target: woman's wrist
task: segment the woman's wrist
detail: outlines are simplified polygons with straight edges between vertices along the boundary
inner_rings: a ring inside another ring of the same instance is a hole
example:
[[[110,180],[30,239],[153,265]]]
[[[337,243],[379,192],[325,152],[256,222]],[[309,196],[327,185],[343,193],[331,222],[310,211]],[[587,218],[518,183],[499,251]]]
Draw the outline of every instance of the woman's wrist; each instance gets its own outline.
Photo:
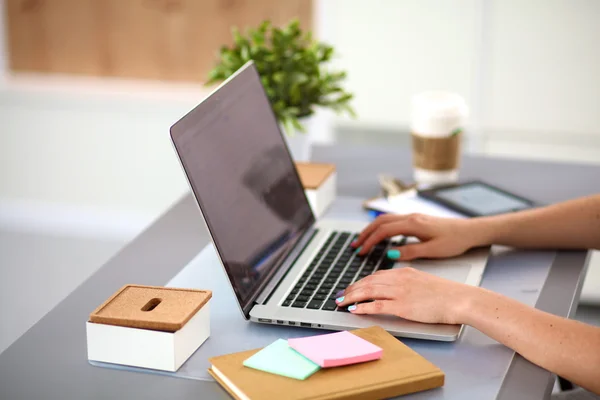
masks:
[[[466,224],[467,233],[470,238],[470,247],[480,247],[492,245],[498,241],[496,237],[497,231],[495,222],[492,217],[479,217],[465,220]]]
[[[475,317],[477,314],[476,310],[485,304],[489,300],[487,291],[477,286],[463,285],[462,291],[459,295],[458,299],[454,302],[453,319],[456,324],[463,324],[471,326],[476,325]]]

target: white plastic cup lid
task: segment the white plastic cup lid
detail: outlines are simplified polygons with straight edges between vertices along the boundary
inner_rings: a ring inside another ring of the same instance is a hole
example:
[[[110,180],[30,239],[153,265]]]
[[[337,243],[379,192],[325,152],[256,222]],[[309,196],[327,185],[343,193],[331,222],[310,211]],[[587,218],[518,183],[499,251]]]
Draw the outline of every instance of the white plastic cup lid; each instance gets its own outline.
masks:
[[[417,94],[413,97],[411,103],[412,108],[411,123],[411,129],[413,133],[428,137],[443,137],[451,135],[458,129],[462,129],[468,116],[468,107],[464,99],[459,95],[455,93],[442,91],[428,91]]]

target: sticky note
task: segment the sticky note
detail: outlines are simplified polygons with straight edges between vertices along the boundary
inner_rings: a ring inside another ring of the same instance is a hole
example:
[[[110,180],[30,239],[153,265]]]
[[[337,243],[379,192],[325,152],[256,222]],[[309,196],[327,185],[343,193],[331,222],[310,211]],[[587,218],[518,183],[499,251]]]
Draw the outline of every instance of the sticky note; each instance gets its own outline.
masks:
[[[383,350],[379,347],[347,331],[340,332],[303,338],[289,339],[288,344],[294,349],[323,368],[335,367],[359,363],[376,360],[381,358]]]
[[[286,340],[280,339],[267,346],[243,362],[244,366],[271,373],[300,380],[304,380],[316,372],[321,368],[318,365],[292,349],[288,344]]]

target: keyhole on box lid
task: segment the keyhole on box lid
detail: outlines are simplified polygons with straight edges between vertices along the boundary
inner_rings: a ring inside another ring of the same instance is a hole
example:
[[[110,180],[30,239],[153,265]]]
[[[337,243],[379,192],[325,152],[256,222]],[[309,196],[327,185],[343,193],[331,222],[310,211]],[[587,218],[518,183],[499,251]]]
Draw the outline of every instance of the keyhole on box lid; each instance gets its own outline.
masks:
[[[141,308],[142,311],[147,312],[154,310],[161,302],[163,300],[158,298],[154,298],[150,300]]]

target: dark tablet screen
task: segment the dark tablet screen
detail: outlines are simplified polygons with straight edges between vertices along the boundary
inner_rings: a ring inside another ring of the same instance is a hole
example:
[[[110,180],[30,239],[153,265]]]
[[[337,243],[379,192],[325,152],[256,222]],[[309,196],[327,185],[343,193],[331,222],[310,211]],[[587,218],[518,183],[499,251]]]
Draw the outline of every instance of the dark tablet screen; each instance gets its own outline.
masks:
[[[533,202],[481,182],[473,182],[460,185],[431,190],[424,192],[425,197],[443,204],[449,207],[471,216],[478,216],[493,215],[523,210],[533,207]]]

